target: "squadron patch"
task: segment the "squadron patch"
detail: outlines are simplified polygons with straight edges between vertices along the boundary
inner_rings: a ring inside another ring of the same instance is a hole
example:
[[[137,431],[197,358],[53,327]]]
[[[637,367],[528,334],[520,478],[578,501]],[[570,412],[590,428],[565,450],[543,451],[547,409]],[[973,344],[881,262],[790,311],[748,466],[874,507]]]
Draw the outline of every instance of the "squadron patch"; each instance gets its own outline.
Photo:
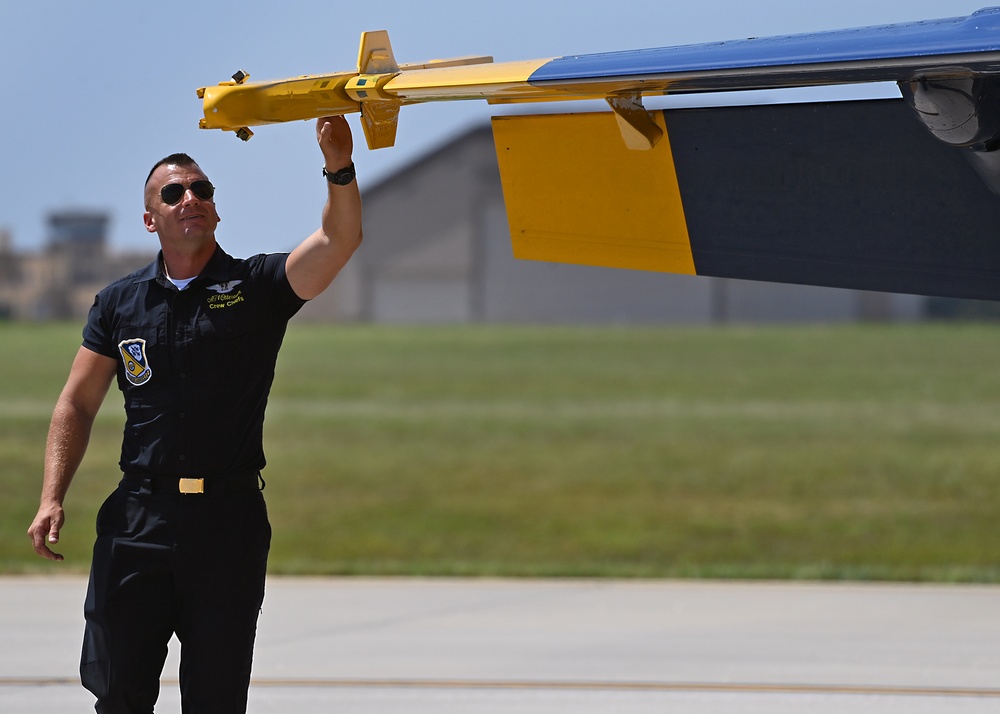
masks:
[[[120,341],[118,346],[125,366],[125,376],[130,383],[137,386],[144,384],[151,378],[151,371],[145,351],[146,340],[137,338]]]

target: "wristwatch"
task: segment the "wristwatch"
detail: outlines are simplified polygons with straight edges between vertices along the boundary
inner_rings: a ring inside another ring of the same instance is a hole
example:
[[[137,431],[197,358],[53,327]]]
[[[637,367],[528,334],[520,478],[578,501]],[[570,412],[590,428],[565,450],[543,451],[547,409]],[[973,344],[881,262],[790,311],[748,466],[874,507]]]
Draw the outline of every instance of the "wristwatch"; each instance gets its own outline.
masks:
[[[335,172],[329,172],[324,166],[323,174],[330,183],[339,186],[344,186],[349,184],[355,179],[356,175],[355,166],[353,162],[348,166]]]

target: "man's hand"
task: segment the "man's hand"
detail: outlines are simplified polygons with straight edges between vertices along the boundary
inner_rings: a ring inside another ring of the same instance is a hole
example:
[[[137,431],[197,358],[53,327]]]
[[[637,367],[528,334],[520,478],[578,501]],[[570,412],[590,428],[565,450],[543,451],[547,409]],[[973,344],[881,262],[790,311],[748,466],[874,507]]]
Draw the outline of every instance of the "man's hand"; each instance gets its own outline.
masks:
[[[63,555],[53,552],[46,543],[56,544],[59,540],[59,532],[65,520],[65,515],[61,506],[41,506],[28,531],[28,536],[32,541],[35,551],[40,556],[55,561],[60,561],[64,559]]]
[[[351,165],[353,150],[353,140],[350,127],[343,115],[319,118],[316,125],[317,141],[325,159],[325,168],[332,173]]]

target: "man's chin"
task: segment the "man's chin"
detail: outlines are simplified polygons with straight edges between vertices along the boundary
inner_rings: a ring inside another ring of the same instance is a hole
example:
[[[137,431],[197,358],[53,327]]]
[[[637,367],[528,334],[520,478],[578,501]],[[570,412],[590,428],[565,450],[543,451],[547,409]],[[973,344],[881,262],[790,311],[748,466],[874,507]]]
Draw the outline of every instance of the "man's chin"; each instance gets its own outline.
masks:
[[[195,224],[182,227],[182,234],[184,238],[190,241],[214,241],[214,231],[204,224]]]

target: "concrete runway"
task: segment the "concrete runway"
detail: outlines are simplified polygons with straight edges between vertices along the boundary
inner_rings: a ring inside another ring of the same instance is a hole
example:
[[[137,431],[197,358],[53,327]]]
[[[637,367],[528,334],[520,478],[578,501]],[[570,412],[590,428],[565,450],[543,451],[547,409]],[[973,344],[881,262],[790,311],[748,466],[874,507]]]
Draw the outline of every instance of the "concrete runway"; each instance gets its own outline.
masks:
[[[1000,711],[1000,587],[660,581],[397,579],[270,579],[260,624],[249,712],[407,714],[467,712],[589,713],[594,712],[797,713],[860,712],[961,714]],[[0,578],[0,713],[92,712],[92,698],[79,684],[76,676],[82,626],[83,578]],[[158,712],[178,712],[176,641],[165,669]]]

